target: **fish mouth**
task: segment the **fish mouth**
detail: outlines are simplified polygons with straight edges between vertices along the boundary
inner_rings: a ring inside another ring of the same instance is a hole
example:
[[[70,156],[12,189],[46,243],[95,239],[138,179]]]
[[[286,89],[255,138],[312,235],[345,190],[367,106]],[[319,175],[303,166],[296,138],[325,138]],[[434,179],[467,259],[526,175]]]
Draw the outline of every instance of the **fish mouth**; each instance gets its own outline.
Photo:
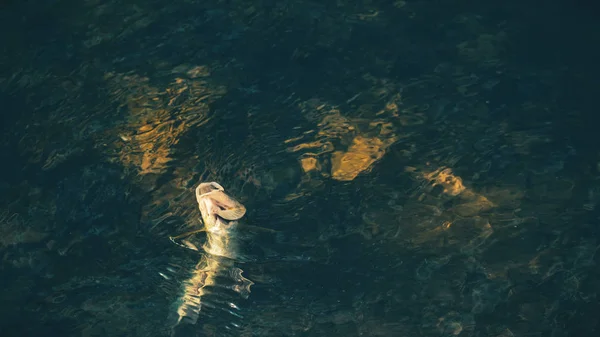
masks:
[[[201,212],[207,219],[213,216],[219,216],[215,220],[221,218],[223,222],[239,220],[245,215],[246,209],[244,205],[226,193],[221,185],[215,182],[208,183],[201,183],[196,189],[196,196]]]
[[[207,183],[202,183],[197,186],[196,191],[195,190],[196,194],[197,199],[198,199],[204,195],[209,193],[213,191],[224,191],[224,189],[221,185],[216,182],[209,182]]]

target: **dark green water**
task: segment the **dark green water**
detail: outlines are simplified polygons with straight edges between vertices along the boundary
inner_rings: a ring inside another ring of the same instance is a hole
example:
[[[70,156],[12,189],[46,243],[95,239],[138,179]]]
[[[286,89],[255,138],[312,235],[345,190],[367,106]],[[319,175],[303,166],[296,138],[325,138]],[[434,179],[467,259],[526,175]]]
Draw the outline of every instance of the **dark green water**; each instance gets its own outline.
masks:
[[[600,87],[600,13],[590,2],[476,1],[91,1],[10,1],[0,4],[0,109],[1,113],[0,236],[0,336],[168,336],[182,287],[204,254],[175,245],[167,238],[202,226],[193,190],[202,181],[217,181],[247,207],[236,259],[229,261],[202,301],[210,304],[185,336],[598,336],[600,330],[599,220],[600,174],[597,92]],[[236,267],[253,283],[247,299],[234,290]],[[191,241],[199,247],[206,236],[199,233]]]

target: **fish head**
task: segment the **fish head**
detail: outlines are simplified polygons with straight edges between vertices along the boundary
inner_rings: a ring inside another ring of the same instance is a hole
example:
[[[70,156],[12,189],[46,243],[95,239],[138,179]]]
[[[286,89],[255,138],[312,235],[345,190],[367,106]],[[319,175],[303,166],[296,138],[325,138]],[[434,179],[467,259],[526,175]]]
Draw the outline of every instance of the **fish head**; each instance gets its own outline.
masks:
[[[198,185],[196,189],[196,195],[197,199],[201,196],[205,194],[209,193],[213,191],[224,191],[224,189],[221,185],[216,182],[206,182]]]
[[[216,230],[229,227],[234,224],[245,215],[246,210],[245,206],[226,193],[221,185],[215,182],[201,183],[196,189],[196,198],[206,227],[208,231]]]

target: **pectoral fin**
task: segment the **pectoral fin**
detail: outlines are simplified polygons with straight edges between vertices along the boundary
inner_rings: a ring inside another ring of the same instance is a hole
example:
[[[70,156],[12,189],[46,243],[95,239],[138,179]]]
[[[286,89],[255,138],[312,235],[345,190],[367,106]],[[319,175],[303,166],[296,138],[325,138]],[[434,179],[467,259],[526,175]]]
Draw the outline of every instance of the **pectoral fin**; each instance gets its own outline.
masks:
[[[202,232],[206,231],[205,230],[205,228],[195,230],[191,231],[172,237],[170,235],[169,239],[175,244],[181,247],[192,250],[199,251],[198,247],[194,244],[187,240],[187,238],[194,234]],[[181,239],[184,238],[181,242],[176,241],[180,239]]]
[[[187,232],[184,233],[173,237],[168,237],[172,240],[174,240],[190,236],[190,235],[202,232],[203,232],[206,230],[203,226],[203,228]]]

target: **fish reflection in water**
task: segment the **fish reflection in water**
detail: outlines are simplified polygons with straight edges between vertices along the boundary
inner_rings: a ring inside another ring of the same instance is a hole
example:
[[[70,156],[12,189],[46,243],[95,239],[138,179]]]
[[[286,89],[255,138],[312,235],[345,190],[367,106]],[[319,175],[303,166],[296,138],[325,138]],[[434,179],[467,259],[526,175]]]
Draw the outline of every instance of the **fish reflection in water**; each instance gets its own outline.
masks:
[[[243,277],[241,268],[236,267],[236,259],[239,255],[236,234],[239,221],[246,213],[246,207],[227,194],[222,186],[216,182],[200,183],[196,190],[196,198],[201,214],[204,225],[201,229],[170,238],[174,241],[201,232],[206,232],[206,243],[202,246],[204,253],[194,269],[192,275],[184,283],[184,291],[177,308],[177,320],[172,329],[172,336],[184,336],[195,335],[194,327],[203,308],[216,308],[224,310],[236,317],[241,318],[238,306],[231,299],[235,293],[244,298],[249,296],[251,286],[253,282]],[[226,290],[214,299],[206,300],[206,295],[216,292],[208,288]],[[198,250],[195,246],[184,239],[184,247]],[[238,323],[230,322],[231,327],[238,327]]]

